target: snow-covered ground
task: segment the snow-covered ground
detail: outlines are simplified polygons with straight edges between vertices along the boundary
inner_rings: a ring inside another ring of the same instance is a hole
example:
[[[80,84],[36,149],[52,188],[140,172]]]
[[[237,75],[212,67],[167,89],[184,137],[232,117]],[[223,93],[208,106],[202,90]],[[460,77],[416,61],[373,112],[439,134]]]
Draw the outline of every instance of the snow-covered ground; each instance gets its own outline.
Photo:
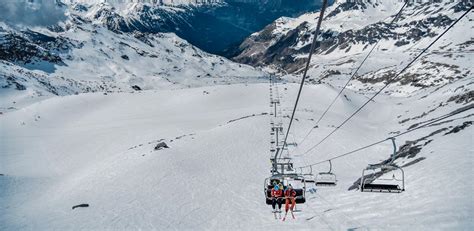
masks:
[[[368,51],[362,41],[326,54],[316,53],[309,75],[312,84],[305,86],[289,141],[298,145],[289,149],[296,168],[324,160],[420,126],[451,112],[460,112],[451,117],[397,138],[398,153],[395,163],[404,168],[406,176],[406,191],[399,194],[362,193],[353,187],[367,165],[387,160],[393,149],[389,141],[333,161],[333,171],[338,176],[338,186],[331,188],[307,187],[307,204],[299,205],[295,220],[279,221],[274,218],[263,194],[264,179],[270,175],[270,122],[281,120],[286,130],[298,87],[292,80],[298,81],[299,75],[285,76],[285,80],[272,90],[273,97],[281,97],[281,119],[272,118],[266,73],[258,69],[203,52],[172,34],[152,35],[114,32],[78,16],[70,15],[70,20],[61,31],[33,28],[34,32],[19,30],[0,23],[0,42],[10,54],[0,60],[0,216],[0,230],[154,230],[260,230],[277,229],[336,230],[473,230],[474,199],[472,195],[473,158],[474,88],[472,60],[472,37],[469,33],[471,17],[467,16],[407,71],[402,81],[394,83],[336,133],[311,152],[304,153],[329,133],[382,86],[387,75],[400,69],[433,38],[414,40],[398,49],[390,35],[383,41],[360,71],[358,80],[351,82],[324,119],[305,141],[301,141]],[[376,21],[388,22],[403,2],[376,0],[362,12],[349,8],[328,18],[324,25],[339,34],[349,28],[365,28]],[[272,34],[285,35],[306,21],[312,29],[316,14],[306,14],[297,19],[281,18]],[[399,21],[408,25],[413,18],[438,15],[426,3],[420,7],[407,7],[408,14]],[[328,171],[328,166],[324,163],[314,167],[313,172]],[[445,3],[443,12],[454,12],[454,3]],[[165,142],[170,148],[153,149],[161,142]],[[307,39],[294,44],[299,48],[312,40]],[[90,204],[87,208],[71,208],[82,203]],[[314,79],[326,76],[320,85]],[[305,53],[296,53],[295,57],[305,57]],[[438,34],[444,26],[436,27]]]
[[[447,129],[428,138],[434,141],[424,145],[415,158],[398,158],[397,163],[402,165],[420,157],[421,162],[405,167],[406,191],[400,194],[363,193],[348,189],[360,176],[363,168],[368,164],[387,159],[392,150],[389,142],[334,161],[333,171],[338,175],[338,185],[333,188],[317,188],[316,193],[307,193],[307,204],[297,206],[301,211],[296,214],[296,220],[289,219],[285,222],[275,220],[270,207],[265,204],[262,181],[270,175],[269,149],[270,145],[269,84],[257,83],[156,91],[152,90],[133,93],[91,93],[52,98],[0,115],[0,217],[0,230],[102,230],[106,229],[209,230],[260,230],[279,229],[334,230],[414,230],[444,229],[449,230],[471,230],[474,226],[472,218],[474,205],[471,181],[473,173],[473,131],[471,125],[458,132],[446,135],[452,128],[472,119],[472,109],[451,118],[456,120],[416,131],[397,139],[398,145],[426,136],[442,127]],[[446,101],[450,97],[469,90],[468,80],[464,79],[439,89],[427,88],[409,97],[381,96],[314,152],[298,155],[315,143],[364,101],[366,96],[350,91],[346,92],[312,135],[292,153],[296,167],[325,159],[387,137],[390,132],[405,131],[410,125],[431,119],[459,108],[460,104]],[[327,85],[305,86],[291,141],[300,141],[328,103],[327,99],[336,95],[338,91]],[[298,88],[296,84],[279,84],[278,91],[282,99],[282,115],[288,115]],[[169,149],[153,150],[158,141],[167,142]],[[413,118],[441,103],[445,105],[419,118]],[[71,206],[87,202],[91,207],[71,210]],[[327,171],[327,166],[321,165],[316,171]],[[285,129],[289,119],[283,118]],[[412,118],[407,122],[399,122],[408,118]]]

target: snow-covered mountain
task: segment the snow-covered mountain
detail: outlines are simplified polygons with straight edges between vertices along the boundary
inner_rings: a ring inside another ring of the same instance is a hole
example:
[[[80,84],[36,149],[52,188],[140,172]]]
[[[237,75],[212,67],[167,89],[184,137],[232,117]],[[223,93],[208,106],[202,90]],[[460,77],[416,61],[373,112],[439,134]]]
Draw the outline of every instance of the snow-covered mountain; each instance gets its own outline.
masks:
[[[277,70],[283,73],[277,84],[266,84],[268,74],[253,67],[203,52],[173,34],[116,30],[108,25],[137,26],[134,21],[115,22],[117,9],[108,4],[76,5],[68,9],[67,19],[58,16],[59,25],[44,28],[45,13],[33,18],[43,23],[20,19],[22,26],[0,23],[0,230],[354,230],[471,230],[473,226],[474,201],[472,196],[474,100],[472,12],[466,16],[404,74],[402,79],[389,87],[315,150],[305,153],[369,99],[394,72],[401,70],[413,57],[470,6],[469,2],[451,1],[421,4],[417,1],[406,8],[401,18],[393,25],[387,25],[402,5],[402,1],[360,0],[340,1],[330,7],[323,25],[323,37],[312,62],[309,82],[304,86],[289,139],[289,153],[295,168],[326,160],[396,135],[395,163],[405,171],[405,191],[398,194],[360,192],[357,187],[363,169],[370,164],[386,162],[392,153],[392,143],[386,141],[332,161],[332,172],[337,175],[337,186],[328,188],[307,184],[306,203],[297,205],[296,218],[281,222],[265,202],[263,180],[270,175],[270,160],[273,138],[270,134],[272,122],[280,121],[286,131],[299,87],[293,80],[299,79],[318,13],[306,14],[296,18],[281,18],[264,30],[251,36],[241,47],[241,54],[236,59],[272,71]],[[334,98],[370,48],[380,38],[379,46],[322,121],[315,127],[315,122]],[[391,172],[376,172],[376,182],[400,180]],[[327,161],[312,168],[312,173],[327,172],[329,167]],[[276,119],[268,95],[280,101]],[[179,13],[179,7],[168,5],[163,8],[170,14]],[[121,8],[125,15],[137,11]],[[134,6],[162,3],[156,1]],[[313,132],[302,142],[312,127]]]
[[[266,25],[281,16],[292,16],[318,9],[320,4],[311,0],[300,0],[296,3],[291,0],[254,0],[250,1],[244,0],[219,0],[215,1],[167,1],[163,2],[155,1],[71,1],[67,3],[75,9],[82,11],[86,16],[96,23],[105,25],[111,30],[123,32],[140,32],[145,33],[172,32],[184,39],[206,51],[216,54],[223,54],[227,53],[244,40],[251,33],[261,29]]]
[[[79,93],[100,91],[104,92],[117,91],[128,91],[150,89],[178,88],[251,81],[256,81],[266,74],[247,65],[235,63],[224,58],[206,53],[191,45],[173,34],[167,33],[124,33],[110,30],[102,25],[97,25],[87,17],[73,11],[67,21],[62,24],[47,29],[43,27],[18,28],[0,23],[0,80],[2,88],[3,99],[1,105],[3,111],[9,108],[16,108],[20,101],[28,101],[31,97],[75,94]]]
[[[119,7],[126,11],[130,10],[131,6],[143,5],[156,6],[183,6],[202,5],[206,5],[223,3],[225,0],[137,0],[133,1],[121,0],[61,0],[62,3],[67,4],[78,4],[76,3],[83,4],[92,5],[105,4],[112,5],[115,7]]]
[[[369,89],[375,83],[382,82],[408,62],[461,15],[472,6],[472,1],[420,1],[410,2],[403,10],[400,18],[395,23],[389,24],[405,2],[401,0],[377,1],[359,0],[361,1],[338,1],[328,8],[322,26],[321,42],[317,46],[311,65],[309,82],[327,81],[332,82],[347,79],[361,62],[375,43],[379,41],[378,46],[358,73],[356,84],[349,87],[360,90],[359,85],[364,85]],[[257,66],[270,66],[287,73],[300,73],[303,69],[313,36],[313,32],[319,12],[302,15],[297,18],[280,18],[260,32],[255,33],[240,45],[239,54],[233,60]],[[472,31],[472,14],[470,14],[444,36],[437,46],[433,47],[420,61],[402,75],[394,91],[409,91],[423,87],[444,84],[463,78],[472,77],[472,70],[473,34],[465,31]]]

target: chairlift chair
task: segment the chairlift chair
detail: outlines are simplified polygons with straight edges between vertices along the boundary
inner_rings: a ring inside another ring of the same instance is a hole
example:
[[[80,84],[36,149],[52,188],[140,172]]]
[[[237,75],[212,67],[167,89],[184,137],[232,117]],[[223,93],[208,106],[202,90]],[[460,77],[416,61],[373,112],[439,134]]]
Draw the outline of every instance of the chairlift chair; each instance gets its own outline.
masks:
[[[395,165],[379,164],[370,165],[362,171],[362,175],[360,187],[360,192],[378,192],[399,193],[405,190],[404,181],[404,173],[403,169]],[[397,178],[394,173],[391,178],[380,178],[380,176],[389,172],[397,171],[398,170],[401,174],[401,178]],[[373,173],[366,175],[366,174],[367,171],[371,171]]]
[[[362,171],[362,175],[360,183],[360,192],[378,192],[399,193],[405,191],[404,170],[400,167],[393,163],[395,158],[396,150],[395,138],[391,137],[391,139],[393,146],[393,153],[390,162],[385,164],[370,164]],[[385,174],[392,172],[392,178],[380,178]],[[401,178],[397,178],[394,173],[399,171]],[[367,171],[373,172],[370,174],[365,175]]]
[[[283,128],[280,124],[279,126],[272,126],[271,129],[272,132],[283,132]]]
[[[303,174],[302,172],[302,176],[303,176],[301,180],[306,182],[307,183],[315,184],[316,182],[314,174],[312,173],[313,169],[312,171],[312,166],[309,166],[310,170],[310,172],[308,173]],[[303,170],[300,167],[301,171]]]
[[[272,98],[270,104],[272,106],[275,104],[280,104],[280,99],[277,98],[275,99]]]
[[[306,187],[306,183],[304,182],[300,182],[296,180],[299,176],[298,174],[277,174],[265,179],[264,184],[264,193],[267,205],[272,205],[271,191],[273,187],[273,182],[279,183],[283,184],[285,188],[290,184],[292,185],[294,190],[295,190],[296,194],[295,202],[298,204],[301,204],[306,202],[305,191]]]
[[[271,171],[273,175],[284,174],[296,174],[296,172],[293,166],[292,158],[286,157],[276,157],[275,159],[275,156],[269,159],[272,164],[272,169]],[[277,151],[278,153],[278,149],[277,147]]]
[[[337,182],[336,174],[332,173],[332,164],[330,159],[329,161],[328,160],[329,164],[330,167],[328,172],[320,172],[316,175],[315,180],[316,187],[317,186],[336,186]]]

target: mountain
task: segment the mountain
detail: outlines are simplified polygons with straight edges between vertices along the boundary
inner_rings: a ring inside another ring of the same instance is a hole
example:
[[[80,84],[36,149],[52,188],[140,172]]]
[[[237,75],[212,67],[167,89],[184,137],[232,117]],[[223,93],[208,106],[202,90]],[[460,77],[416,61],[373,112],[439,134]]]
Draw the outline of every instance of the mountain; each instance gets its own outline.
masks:
[[[432,3],[427,1],[411,2],[404,8],[400,18],[394,24],[389,24],[403,5],[403,1],[367,1],[338,1],[328,8],[322,24],[322,32],[311,65],[308,82],[332,82],[347,79],[361,62],[375,43],[379,42],[377,47],[358,73],[355,83],[362,85],[369,83],[369,88],[374,84],[383,82],[410,60],[431,41],[473,5],[468,1],[436,1]],[[232,60],[256,66],[270,66],[283,72],[299,74],[303,69],[313,36],[318,13],[309,13],[296,18],[281,17],[261,31],[253,34],[240,45],[238,53]],[[425,55],[422,60],[406,71],[399,79],[399,84],[391,91],[410,91],[424,87],[441,85],[471,76],[473,71],[469,55],[474,50],[472,34],[465,33],[466,28],[472,28],[469,15],[444,36],[442,40]],[[356,88],[353,84],[349,87]]]
[[[135,90],[179,88],[212,84],[225,84],[237,82],[256,81],[266,74],[247,65],[235,63],[224,58],[206,53],[173,34],[167,33],[160,33],[122,32],[110,30],[106,27],[93,21],[79,7],[71,10],[67,20],[63,23],[48,28],[40,27],[16,27],[0,22],[0,82],[5,96],[1,106],[3,111],[9,108],[17,108],[21,101],[28,102],[31,98],[56,95],[65,95],[99,91],[104,92],[131,91]]]
[[[296,2],[288,0],[217,0],[215,1],[165,1],[161,3],[157,1],[129,2],[111,2],[101,3],[101,1],[71,1],[73,8],[83,10],[91,20],[105,25],[111,30],[123,32],[140,32],[145,33],[172,32],[203,50],[215,54],[228,54],[250,34],[261,29],[266,25],[281,16],[296,16],[302,13],[319,9],[319,3],[309,0],[300,0]]]

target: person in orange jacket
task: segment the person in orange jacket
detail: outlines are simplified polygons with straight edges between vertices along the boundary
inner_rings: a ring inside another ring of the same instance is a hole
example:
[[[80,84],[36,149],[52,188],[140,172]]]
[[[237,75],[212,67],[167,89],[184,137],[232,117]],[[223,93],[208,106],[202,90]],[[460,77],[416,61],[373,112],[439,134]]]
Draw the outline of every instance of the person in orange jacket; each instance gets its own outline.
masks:
[[[281,211],[283,196],[283,190],[279,185],[275,184],[271,191],[272,203],[273,212]],[[276,204],[278,204],[278,210],[276,210]]]
[[[296,204],[296,192],[293,188],[291,184],[289,184],[287,189],[286,189],[284,193],[285,199],[285,217],[283,218],[283,222],[286,218],[286,216],[289,210],[290,210],[291,213],[294,220],[295,218],[293,214],[293,210]]]

